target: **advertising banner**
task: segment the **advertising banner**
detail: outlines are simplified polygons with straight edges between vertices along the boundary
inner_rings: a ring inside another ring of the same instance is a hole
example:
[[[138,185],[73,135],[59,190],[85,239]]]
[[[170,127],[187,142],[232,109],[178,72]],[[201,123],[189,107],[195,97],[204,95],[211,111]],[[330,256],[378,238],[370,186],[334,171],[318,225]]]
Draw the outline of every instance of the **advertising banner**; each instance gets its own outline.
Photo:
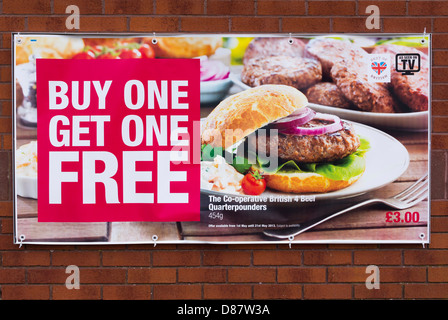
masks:
[[[431,52],[430,35],[407,34],[353,35],[252,34],[248,35],[187,34],[139,35],[41,34],[13,34],[14,132],[14,242],[18,244],[233,243],[430,243],[430,204],[429,191]]]

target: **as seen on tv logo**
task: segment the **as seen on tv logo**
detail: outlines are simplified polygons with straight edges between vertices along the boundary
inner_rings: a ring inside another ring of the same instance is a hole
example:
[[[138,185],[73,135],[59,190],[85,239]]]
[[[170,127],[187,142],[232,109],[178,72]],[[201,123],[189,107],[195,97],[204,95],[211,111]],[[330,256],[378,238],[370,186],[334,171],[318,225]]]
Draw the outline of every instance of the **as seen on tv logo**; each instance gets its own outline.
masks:
[[[401,73],[404,75],[412,75],[416,72],[420,72],[420,62],[421,64],[420,54],[416,53],[398,53],[400,54],[396,54],[395,65],[396,67],[396,71]]]

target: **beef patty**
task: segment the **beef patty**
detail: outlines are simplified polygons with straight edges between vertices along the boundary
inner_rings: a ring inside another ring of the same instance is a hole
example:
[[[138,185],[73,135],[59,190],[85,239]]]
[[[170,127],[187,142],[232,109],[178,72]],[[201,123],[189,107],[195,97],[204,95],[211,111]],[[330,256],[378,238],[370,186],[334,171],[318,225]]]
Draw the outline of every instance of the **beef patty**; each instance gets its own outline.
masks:
[[[269,157],[276,156],[284,161],[293,160],[299,163],[310,163],[329,162],[341,159],[355,152],[360,147],[360,141],[351,124],[343,121],[343,128],[336,132],[317,135],[298,135],[284,134],[270,135],[267,129],[265,135],[258,133],[255,139],[248,139],[249,146],[259,154],[265,154]],[[314,119],[302,127],[314,127],[331,123],[329,121]],[[271,154],[271,147],[275,150]]]
[[[347,109],[353,107],[349,100],[345,98],[343,94],[336,84],[329,82],[321,82],[309,87],[305,93],[310,103],[314,103],[323,105],[328,106]]]
[[[412,75],[404,75],[398,72],[394,68],[391,73],[391,84],[392,90],[402,103],[403,103],[413,111],[424,111],[428,110],[429,90],[428,80],[429,78],[429,59],[426,54],[414,48],[404,46],[388,44],[376,46],[371,53],[381,53],[390,54],[390,61],[395,61],[395,55],[398,53],[412,53],[419,54],[421,58],[420,72],[416,72]]]
[[[348,41],[339,40],[330,38],[315,38],[308,42],[305,48],[304,57],[317,59],[321,63],[323,78],[329,82],[331,79],[331,69],[335,63],[343,61],[349,63],[353,61],[360,61],[367,55],[366,51],[360,47]]]
[[[320,63],[315,60],[300,57],[282,56],[272,56],[250,59],[244,66],[241,75],[241,80],[246,84],[252,87],[259,86],[265,84],[280,84],[292,86],[298,89],[305,89],[321,81],[322,77],[322,71]]]
[[[331,74],[334,81],[345,97],[349,100],[358,108],[363,111],[382,113],[394,113],[399,111],[399,104],[396,98],[391,93],[386,83],[370,82],[363,66],[362,61],[354,61],[348,62],[343,60],[334,64],[331,70]]]
[[[283,37],[279,38],[268,37],[268,38],[261,37],[257,37],[251,41],[246,50],[244,54],[243,60],[243,64],[247,63],[250,59],[255,58],[280,55],[287,56],[294,56],[299,57],[303,56],[304,52],[305,44],[302,40],[294,38],[288,39]],[[289,40],[293,40],[290,43]]]

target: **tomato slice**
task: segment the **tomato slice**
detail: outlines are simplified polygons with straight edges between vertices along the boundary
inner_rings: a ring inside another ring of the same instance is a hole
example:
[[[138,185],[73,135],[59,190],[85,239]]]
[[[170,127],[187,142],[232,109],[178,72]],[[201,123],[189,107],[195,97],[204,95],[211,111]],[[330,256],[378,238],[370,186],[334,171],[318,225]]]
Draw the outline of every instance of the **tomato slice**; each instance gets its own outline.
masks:
[[[120,59],[120,57],[115,55],[113,55],[110,53],[104,53],[106,54],[102,54],[98,56],[97,55],[97,59]]]
[[[119,56],[122,59],[137,59],[142,58],[142,54],[139,50],[135,49],[122,49]]]
[[[242,180],[242,184],[241,185],[244,193],[248,195],[259,195],[265,191],[266,187],[266,182],[263,176],[257,171],[253,172],[250,172],[245,175]]]
[[[155,58],[155,53],[153,49],[147,44],[142,44],[139,49],[142,55],[142,58],[146,58],[151,59]]]
[[[73,59],[95,59],[95,55],[92,51],[88,50],[89,51],[84,51],[76,54],[71,58]]]

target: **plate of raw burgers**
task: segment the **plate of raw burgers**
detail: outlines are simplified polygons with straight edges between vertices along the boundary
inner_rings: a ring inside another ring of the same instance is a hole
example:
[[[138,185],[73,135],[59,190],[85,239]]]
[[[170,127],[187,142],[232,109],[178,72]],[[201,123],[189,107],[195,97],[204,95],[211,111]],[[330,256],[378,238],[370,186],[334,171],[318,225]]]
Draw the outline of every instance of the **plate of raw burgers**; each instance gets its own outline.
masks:
[[[295,87],[307,95],[309,107],[319,112],[331,113],[347,119],[379,127],[399,130],[428,131],[429,79],[429,58],[426,53],[414,47],[386,43],[371,46],[367,49],[355,41],[350,41],[345,38],[319,37],[307,39],[276,37],[259,37],[253,39],[245,51],[242,68],[230,75],[234,83],[244,89],[265,84],[283,84]],[[395,70],[394,63],[391,69],[391,81],[387,83],[369,81],[365,71],[367,58],[372,53],[390,54],[390,62],[395,62],[395,54],[400,53],[417,53],[421,56],[420,70],[412,75],[405,75]]]

